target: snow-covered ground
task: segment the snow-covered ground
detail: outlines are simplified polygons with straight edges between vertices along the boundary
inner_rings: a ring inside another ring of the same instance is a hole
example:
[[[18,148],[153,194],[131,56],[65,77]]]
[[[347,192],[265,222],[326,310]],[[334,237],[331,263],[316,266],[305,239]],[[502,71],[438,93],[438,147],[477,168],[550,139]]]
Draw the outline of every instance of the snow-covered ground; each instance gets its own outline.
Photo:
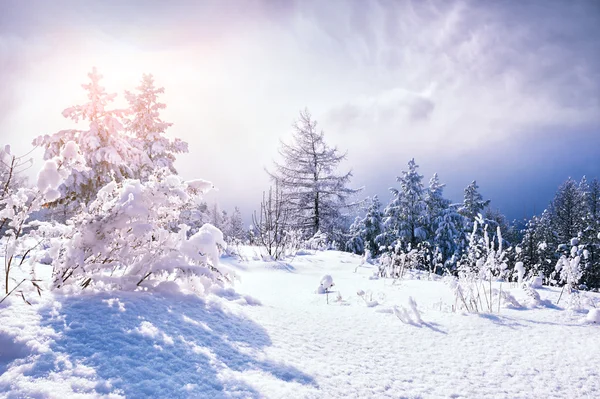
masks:
[[[0,305],[0,398],[86,398],[90,397],[217,398],[225,397],[260,398],[594,398],[600,395],[600,325],[586,321],[586,311],[571,313],[556,305],[560,289],[540,288],[541,304],[537,308],[501,309],[499,314],[467,314],[451,311],[455,299],[449,286],[440,280],[432,281],[422,274],[393,284],[391,280],[373,279],[374,267],[360,264],[360,257],[332,251],[301,254],[284,262],[265,262],[258,260],[254,249],[246,248],[246,262],[227,257],[222,260],[237,271],[241,278],[234,288],[203,299],[166,289],[162,292],[129,292],[89,293],[74,296],[44,292],[41,298],[30,298],[31,306],[14,296]],[[334,284],[329,295],[316,293],[324,275],[332,276]],[[586,293],[585,307],[600,306],[600,296]],[[520,303],[527,303],[525,294],[518,288],[506,286]],[[410,306],[409,297],[415,299],[418,313]]]

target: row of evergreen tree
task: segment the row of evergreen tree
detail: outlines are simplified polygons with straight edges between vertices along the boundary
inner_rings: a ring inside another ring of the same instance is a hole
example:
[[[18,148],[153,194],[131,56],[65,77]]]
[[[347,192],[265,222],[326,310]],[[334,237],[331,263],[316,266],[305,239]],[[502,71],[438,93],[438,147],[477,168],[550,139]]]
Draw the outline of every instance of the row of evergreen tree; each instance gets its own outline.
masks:
[[[339,164],[347,156],[326,143],[323,131],[317,129],[317,123],[305,109],[295,124],[291,140],[280,144],[280,159],[268,173],[275,187],[261,207],[265,216],[252,233],[269,236],[264,242],[277,243],[292,235],[308,240],[312,237],[325,237],[335,247],[359,254],[367,252],[374,257],[384,254],[410,254],[418,267],[439,272],[457,272],[461,266],[473,261],[473,251],[477,240],[484,242],[487,234],[492,235],[487,240],[500,247],[497,239],[501,239],[508,267],[512,268],[521,261],[530,277],[542,273],[548,283],[556,282],[555,273],[556,264],[573,238],[577,238],[578,245],[583,257],[581,264],[583,275],[581,282],[589,287],[600,287],[600,187],[597,179],[589,183],[584,179],[578,183],[571,179],[562,184],[548,208],[540,215],[527,220],[509,222],[498,210],[490,207],[490,200],[484,199],[475,180],[465,188],[463,201],[456,204],[443,196],[444,187],[437,174],[433,175],[426,187],[414,159],[409,161],[407,170],[397,177],[398,188],[391,188],[391,200],[384,206],[376,196],[361,203],[350,200],[359,190],[348,188],[352,172],[338,173]],[[362,207],[362,212],[348,228],[347,217]]]
[[[580,264],[582,275],[580,283],[587,288],[600,288],[600,182],[596,179],[590,182],[584,177],[579,183],[570,178],[559,187],[554,198],[543,213],[528,220],[508,222],[504,216],[489,206],[490,200],[484,200],[475,181],[465,187],[463,203],[453,203],[442,195],[444,186],[435,173],[426,188],[423,184],[423,176],[418,174],[414,159],[409,162],[407,171],[397,178],[400,187],[391,189],[392,198],[384,209],[377,196],[367,200],[368,205],[363,216],[357,216],[348,233],[349,238],[345,246],[346,251],[363,254],[368,250],[371,256],[377,256],[383,253],[410,254],[417,258],[419,267],[430,270],[456,272],[461,264],[469,262],[469,248],[474,236],[482,238],[485,230],[491,234],[492,242],[497,242],[498,234],[504,246],[509,267],[513,268],[517,262],[522,262],[529,277],[542,275],[547,283],[558,283],[556,265],[561,256],[569,254],[572,242],[576,242],[583,255]]]

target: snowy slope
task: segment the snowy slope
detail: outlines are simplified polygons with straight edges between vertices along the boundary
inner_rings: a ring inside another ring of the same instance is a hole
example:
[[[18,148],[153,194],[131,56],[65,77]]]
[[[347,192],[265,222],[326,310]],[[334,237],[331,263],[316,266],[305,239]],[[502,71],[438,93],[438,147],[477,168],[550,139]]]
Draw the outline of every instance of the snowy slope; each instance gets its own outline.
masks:
[[[533,309],[501,309],[499,315],[468,315],[452,312],[453,294],[442,281],[409,279],[393,284],[391,280],[371,279],[374,269],[368,265],[359,267],[360,257],[329,251],[300,255],[286,262],[240,261],[233,258],[222,259],[242,276],[234,291],[228,290],[204,299],[168,290],[152,293],[96,293],[74,296],[47,293],[30,307],[15,296],[0,306],[0,398],[40,397],[57,398],[75,397],[274,398],[448,398],[576,398],[596,397],[600,391],[600,334],[599,325],[585,322],[585,313],[571,313],[555,306],[560,291],[546,288],[539,291],[547,305]],[[316,294],[323,275],[332,275],[334,285],[329,296]],[[414,323],[404,324],[396,314],[406,308]],[[414,297],[422,322],[418,321],[407,300]],[[600,307],[600,297],[590,295],[587,305]],[[516,288],[511,291],[523,303],[526,297]],[[247,249],[247,257],[252,260],[255,249]]]

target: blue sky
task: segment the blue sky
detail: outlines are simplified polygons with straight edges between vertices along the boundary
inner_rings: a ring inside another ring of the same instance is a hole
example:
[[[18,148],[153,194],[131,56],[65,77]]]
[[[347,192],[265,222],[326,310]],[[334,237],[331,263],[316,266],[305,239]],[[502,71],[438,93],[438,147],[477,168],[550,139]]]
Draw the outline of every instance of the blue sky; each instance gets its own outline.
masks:
[[[60,114],[63,109],[83,100],[82,84],[93,65],[99,68],[108,91],[121,93],[134,87],[143,73],[154,73],[157,84],[166,87],[164,119],[174,123],[169,133],[190,142],[191,155],[180,157],[177,164],[183,177],[211,179],[221,190],[215,195],[226,210],[237,204],[248,217],[269,182],[262,168],[270,166],[280,138],[287,139],[299,110],[308,106],[331,144],[349,152],[345,167],[354,169],[354,186],[365,186],[364,195],[378,194],[385,203],[389,197],[387,190],[414,156],[426,181],[437,171],[451,200],[460,201],[463,188],[474,178],[491,203],[513,219],[540,210],[550,201],[558,185],[568,177],[600,177],[600,3],[596,1],[296,1],[225,1],[164,2],[2,1],[0,5],[0,136],[18,151],[26,152],[33,137],[72,127]]]

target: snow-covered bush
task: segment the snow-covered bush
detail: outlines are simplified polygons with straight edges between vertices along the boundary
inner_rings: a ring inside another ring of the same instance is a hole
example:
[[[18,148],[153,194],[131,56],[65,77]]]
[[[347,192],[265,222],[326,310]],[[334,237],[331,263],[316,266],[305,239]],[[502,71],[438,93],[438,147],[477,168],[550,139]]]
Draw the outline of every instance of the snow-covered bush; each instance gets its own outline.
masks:
[[[141,287],[153,287],[168,278],[194,280],[201,283],[194,288],[202,292],[211,285],[227,280],[227,273],[219,264],[219,246],[226,246],[221,232],[212,225],[206,224],[189,237],[189,225],[173,226],[179,219],[179,213],[189,202],[200,201],[200,196],[208,186],[199,187],[192,183],[188,184],[175,175],[159,173],[151,176],[145,184],[137,180],[125,180],[119,183],[112,181],[100,189],[95,200],[81,212],[69,220],[66,227],[60,226],[58,234],[52,228],[46,231],[50,244],[49,254],[52,259],[54,288],[77,284],[84,288],[93,284],[97,288],[131,290]]]
[[[289,237],[287,230],[287,223],[289,215],[289,211],[284,206],[283,195],[276,184],[275,190],[269,189],[268,196],[264,191],[259,214],[254,213],[252,217],[256,242],[266,250],[268,258],[277,260],[284,256],[289,245]]]
[[[567,308],[571,310],[579,310],[581,306],[579,291],[579,282],[583,273],[580,264],[585,249],[583,245],[579,245],[579,238],[573,238],[570,243],[571,247],[570,251],[567,250],[568,246],[564,245],[559,246],[559,250],[563,250],[563,254],[555,265],[555,274],[560,276],[560,282],[564,284],[563,290],[567,295]]]
[[[3,179],[0,194],[0,227],[4,232],[2,236],[5,250],[4,257],[4,291],[6,295],[21,287],[19,292],[25,300],[24,289],[33,289],[39,293],[40,289],[33,268],[35,257],[35,251],[42,241],[39,237],[31,236],[31,229],[40,223],[31,220],[32,214],[39,211],[43,205],[49,201],[54,201],[59,197],[58,188],[69,175],[68,168],[63,166],[80,165],[81,161],[78,156],[78,146],[72,142],[67,142],[64,150],[55,157],[47,160],[39,172],[36,187],[28,187],[22,184],[16,184],[19,180],[17,175],[24,165],[20,158],[10,155],[10,147],[6,146],[2,155],[2,164],[6,159],[10,160],[0,177]],[[16,280],[12,275],[15,268],[21,269],[20,277]],[[20,285],[28,280],[31,284],[24,287]],[[22,270],[27,266],[32,266],[27,270]]]
[[[318,250],[323,251],[329,249],[330,243],[327,234],[324,232],[319,231],[310,238],[305,242],[305,249]]]
[[[418,325],[423,324],[420,311],[418,310],[416,301],[412,297],[408,297],[407,306],[402,305],[398,305],[394,306],[393,311],[394,313],[403,323],[408,324]]]
[[[420,245],[415,249],[408,248],[406,252],[401,249],[401,244],[397,243],[394,249],[394,251],[384,252],[379,259],[379,276],[389,278],[400,279],[403,277],[405,270],[422,269],[425,262],[426,254],[427,250],[424,251]]]
[[[487,311],[491,313],[497,308],[499,310],[503,300],[507,301],[507,297],[502,292],[502,282],[508,272],[508,267],[505,253],[503,249],[503,241],[499,226],[496,231],[497,247],[490,238],[483,217],[479,214],[474,223],[472,232],[469,237],[469,246],[467,256],[458,265],[458,280],[453,288],[458,306],[462,306],[466,311],[473,312]],[[492,285],[493,280],[500,280],[500,290],[494,289]],[[483,229],[479,229],[479,225],[483,225]],[[497,307],[493,305],[496,301]]]

